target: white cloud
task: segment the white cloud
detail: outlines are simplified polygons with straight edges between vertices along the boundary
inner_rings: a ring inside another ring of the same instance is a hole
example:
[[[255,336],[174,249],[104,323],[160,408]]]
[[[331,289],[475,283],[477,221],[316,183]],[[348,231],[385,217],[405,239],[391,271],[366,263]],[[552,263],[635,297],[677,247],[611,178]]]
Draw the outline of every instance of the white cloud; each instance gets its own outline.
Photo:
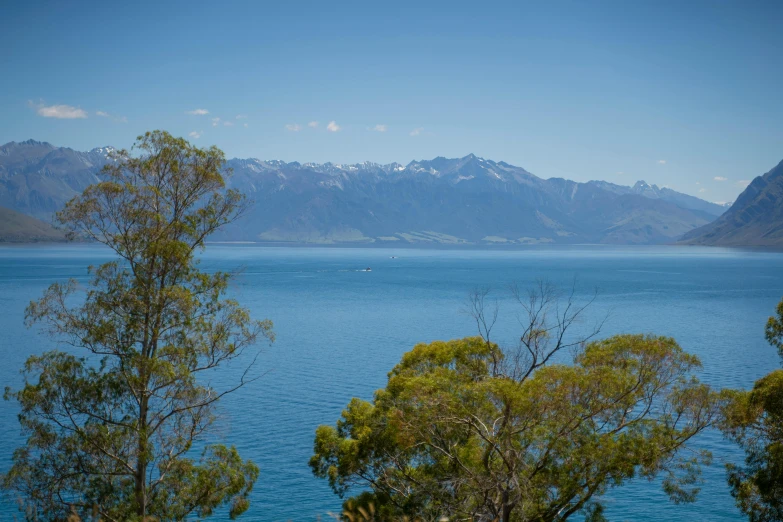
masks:
[[[238,114],[236,117],[237,120],[242,119],[246,119],[248,117],[247,114]]]
[[[387,130],[387,125],[383,124],[378,124],[373,127],[369,128],[369,130],[379,132],[386,132]]]
[[[286,130],[294,132],[297,132],[301,130],[301,126],[300,125],[293,123],[295,124],[289,124],[285,125]]]
[[[416,136],[420,135],[423,132],[424,128],[422,127],[421,127],[413,129],[410,133],[410,136]]]
[[[201,108],[193,110],[190,111],[186,111],[186,114],[195,115],[205,115],[209,114],[209,111],[205,109]]]
[[[203,133],[203,131],[194,131],[189,133],[189,137],[196,139],[200,138]]]
[[[36,109],[36,113],[40,116],[48,118],[67,119],[84,119],[88,117],[87,112],[80,108],[62,104],[58,105],[45,106],[43,103],[34,104],[31,100],[29,104],[32,108]]]
[[[104,111],[96,111],[96,115],[100,117],[108,118],[112,118],[115,122],[123,123],[127,123],[127,119],[125,116],[119,117],[112,116],[112,115]]]
[[[700,188],[699,191],[699,193],[704,193],[708,191],[706,188]]]
[[[619,175],[624,175],[624,172],[622,171],[620,171],[615,174]]]
[[[746,187],[751,183],[751,180],[738,180],[735,184],[743,188]]]
[[[329,122],[326,128],[328,132],[336,132],[340,130],[341,128],[334,120]]]
[[[216,118],[212,118],[212,126],[215,127],[219,125],[221,120],[219,117],[214,117]]]
[[[657,163],[663,165],[667,163],[667,161],[662,159],[660,161],[659,159]]]
[[[249,126],[247,125],[249,124],[245,123],[242,125],[246,128]]]
[[[717,176],[713,178],[716,181],[721,181],[719,182],[726,181],[727,181],[727,177]]]
[[[223,125],[228,127],[229,126],[234,126],[234,123],[230,121],[224,121]]]
[[[696,182],[696,185],[701,185],[701,183],[700,182]]]
[[[306,125],[311,128],[317,128],[319,124],[319,122],[317,121],[311,121]]]

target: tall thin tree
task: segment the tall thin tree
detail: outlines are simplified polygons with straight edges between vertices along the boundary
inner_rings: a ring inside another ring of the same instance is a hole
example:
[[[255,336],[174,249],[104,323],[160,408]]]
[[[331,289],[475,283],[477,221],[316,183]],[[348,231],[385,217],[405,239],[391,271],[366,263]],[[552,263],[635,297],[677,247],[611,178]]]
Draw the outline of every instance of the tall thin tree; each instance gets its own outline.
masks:
[[[132,152],[120,150],[103,172],[103,180],[70,201],[56,217],[72,236],[85,237],[111,248],[119,259],[90,269],[91,280],[83,293],[75,281],[52,284],[41,299],[30,304],[25,314],[29,325],[41,323],[56,340],[70,348],[29,357],[22,371],[25,381],[21,391],[6,390],[5,399],[17,399],[21,408],[19,419],[28,441],[13,454],[13,466],[3,478],[3,486],[20,494],[29,517],[60,521],[74,512],[84,518],[94,512],[104,520],[183,520],[191,515],[204,516],[227,504],[232,518],[248,509],[248,495],[260,472],[252,462],[243,460],[233,446],[196,444],[216,421],[216,401],[252,380],[249,371],[259,352],[248,353],[235,380],[218,390],[198,377],[242,356],[260,337],[273,341],[272,322],[251,320],[249,312],[225,294],[232,275],[222,272],[207,273],[199,269],[197,255],[210,234],[237,218],[245,207],[243,195],[226,189],[221,172],[226,158],[218,148],[201,149],[159,130],[139,137]]]

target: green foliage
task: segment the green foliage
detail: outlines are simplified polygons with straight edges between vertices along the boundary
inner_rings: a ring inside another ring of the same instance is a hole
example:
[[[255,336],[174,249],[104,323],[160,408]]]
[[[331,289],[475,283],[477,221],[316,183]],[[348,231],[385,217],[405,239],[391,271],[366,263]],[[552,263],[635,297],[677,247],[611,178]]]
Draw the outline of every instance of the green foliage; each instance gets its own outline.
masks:
[[[41,299],[30,304],[26,313],[28,325],[42,324],[50,335],[71,348],[69,352],[53,351],[29,358],[22,371],[26,383],[20,391],[6,390],[5,398],[19,401],[21,425],[28,442],[14,453],[13,466],[1,485],[22,495],[29,518],[60,520],[76,515],[86,519],[95,508],[102,520],[183,520],[192,515],[207,516],[220,506],[228,505],[233,518],[248,509],[247,497],[258,475],[258,467],[241,459],[234,447],[206,446],[199,458],[192,458],[195,442],[210,429],[216,417],[216,400],[247,382],[247,371],[228,389],[219,390],[200,383],[197,377],[239,357],[261,336],[273,340],[270,321],[254,321],[236,301],[224,298],[231,274],[200,272],[195,254],[204,247],[204,239],[219,227],[234,220],[244,207],[241,194],[225,189],[220,171],[225,158],[218,148],[200,149],[158,130],[139,137],[135,147],[141,154],[119,151],[104,171],[104,179],[70,201],[57,217],[73,237],[86,237],[110,247],[119,259],[90,269],[91,281],[84,291],[73,281],[52,284]]]
[[[783,520],[783,370],[776,370],[756,382],[752,390],[727,392],[727,401],[721,427],[725,435],[739,444],[745,452],[744,466],[732,464],[727,465],[729,486],[739,508],[754,522],[775,522]],[[777,305],[777,317],[770,317],[766,326],[766,340],[783,355],[783,300]]]
[[[777,316],[770,316],[766,325],[765,336],[767,340],[772,346],[777,348],[782,358],[783,356],[783,300],[781,300],[776,309]]]
[[[343,497],[353,487],[370,489],[347,502],[345,506],[374,504],[376,519],[395,520],[405,516],[436,520],[445,515],[452,520],[564,520],[581,511],[590,520],[602,520],[601,494],[633,478],[666,475],[665,488],[675,501],[692,501],[697,491],[699,458],[679,458],[688,440],[711,424],[717,408],[717,395],[689,374],[700,365],[697,358],[684,352],[672,338],[636,335],[622,335],[588,344],[576,354],[573,365],[539,364],[534,372],[525,371],[538,357],[529,358],[520,370],[498,346],[481,337],[416,345],[390,373],[387,388],[377,391],[372,403],[353,398],[336,425],[317,428],[311,467],[315,475],[327,479],[335,492]]]

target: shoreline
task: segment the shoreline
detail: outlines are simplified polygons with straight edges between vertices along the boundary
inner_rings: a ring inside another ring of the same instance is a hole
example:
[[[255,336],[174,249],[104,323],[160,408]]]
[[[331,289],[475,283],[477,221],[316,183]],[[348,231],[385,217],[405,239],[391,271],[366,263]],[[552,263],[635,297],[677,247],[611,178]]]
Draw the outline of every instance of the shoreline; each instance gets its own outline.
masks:
[[[661,249],[672,251],[721,251],[771,253],[783,253],[783,246],[720,246],[673,243],[651,244],[623,244],[577,243],[515,244],[455,244],[421,243],[384,244],[372,243],[312,243],[233,241],[207,241],[204,247],[268,248],[273,249],[304,249],[351,250],[428,251],[501,252],[533,252],[582,249],[601,251],[619,250],[638,251]],[[14,249],[28,247],[79,247],[102,246],[98,243],[85,241],[0,241],[0,249]]]

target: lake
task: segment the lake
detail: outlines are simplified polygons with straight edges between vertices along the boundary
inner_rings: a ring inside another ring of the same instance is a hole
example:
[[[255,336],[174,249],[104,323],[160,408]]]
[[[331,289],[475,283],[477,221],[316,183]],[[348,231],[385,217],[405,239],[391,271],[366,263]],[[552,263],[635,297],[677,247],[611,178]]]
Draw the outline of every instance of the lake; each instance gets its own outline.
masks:
[[[245,245],[210,245],[201,258],[204,270],[240,270],[230,292],[258,318],[273,319],[277,340],[271,347],[263,345],[256,372],[263,377],[224,400],[219,434],[261,467],[261,476],[253,492],[250,511],[240,520],[313,520],[339,510],[341,503],[324,480],[314,479],[308,466],[316,426],[335,422],[352,396],[370,399],[374,390],[385,385],[386,374],[415,343],[475,335],[475,324],[461,311],[469,291],[478,286],[491,286],[502,307],[495,340],[511,344],[521,331],[507,286],[514,281],[525,287],[540,277],[568,290],[576,277],[577,298],[585,300],[597,289],[599,293],[584,326],[609,313],[603,335],[625,332],[670,335],[704,362],[699,377],[714,386],[750,388],[754,380],[779,366],[778,355],[764,340],[764,324],[783,294],[783,253],[685,247],[553,247],[506,251],[351,248],[292,248]],[[24,307],[52,282],[72,277],[86,281],[88,265],[110,260],[109,251],[93,246],[0,246],[0,354],[0,383],[17,387],[22,383],[18,371],[27,356],[56,346],[47,338],[23,326]],[[683,507],[670,504],[657,483],[640,480],[609,492],[606,514],[610,520],[742,520],[725,485],[724,461],[738,459],[738,450],[715,432],[704,434],[697,442],[714,453],[714,464],[704,472],[705,484],[697,502]],[[9,469],[12,450],[23,441],[17,424],[15,403],[1,402],[0,414],[3,436],[0,442],[0,472]],[[9,499],[0,504],[0,519],[10,519],[16,508]],[[238,365],[221,373],[221,380],[241,370]]]

